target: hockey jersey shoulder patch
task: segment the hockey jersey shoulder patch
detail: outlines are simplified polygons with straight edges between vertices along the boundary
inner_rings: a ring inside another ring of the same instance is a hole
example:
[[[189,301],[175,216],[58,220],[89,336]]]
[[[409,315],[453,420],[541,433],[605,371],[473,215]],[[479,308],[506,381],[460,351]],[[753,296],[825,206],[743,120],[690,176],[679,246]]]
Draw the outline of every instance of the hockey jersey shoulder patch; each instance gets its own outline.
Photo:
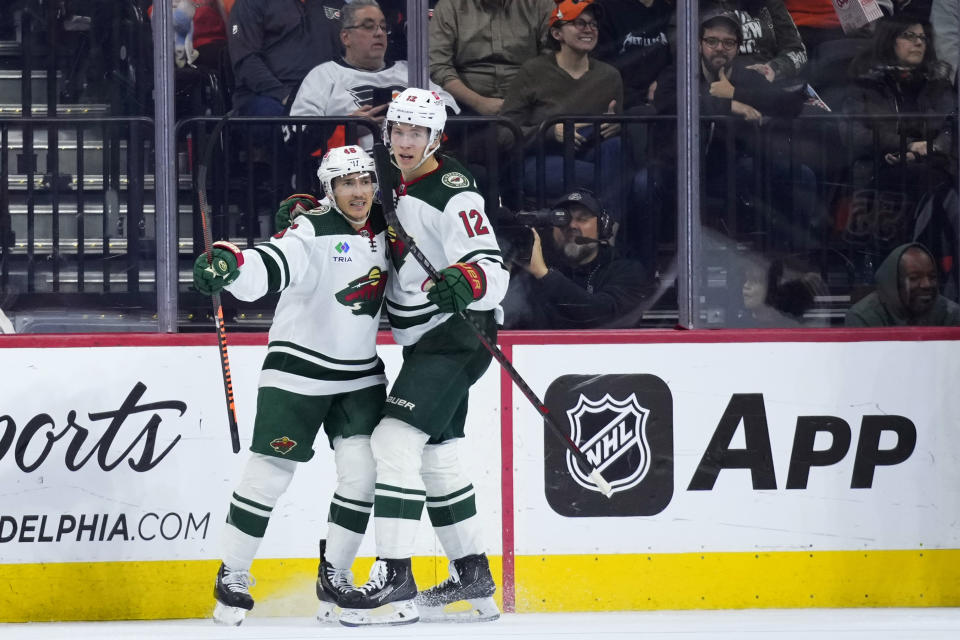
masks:
[[[407,194],[423,201],[438,211],[443,211],[450,199],[462,193],[473,192],[479,193],[475,181],[467,169],[448,156],[443,156],[441,168],[436,172],[419,181],[415,182],[409,186]]]
[[[353,231],[349,224],[327,204],[321,202],[320,206],[301,215],[309,221],[317,237],[321,236],[351,234]]]
[[[443,174],[440,181],[446,186],[455,189],[459,189],[468,188],[471,184],[469,179],[463,174],[457,171],[450,171]]]

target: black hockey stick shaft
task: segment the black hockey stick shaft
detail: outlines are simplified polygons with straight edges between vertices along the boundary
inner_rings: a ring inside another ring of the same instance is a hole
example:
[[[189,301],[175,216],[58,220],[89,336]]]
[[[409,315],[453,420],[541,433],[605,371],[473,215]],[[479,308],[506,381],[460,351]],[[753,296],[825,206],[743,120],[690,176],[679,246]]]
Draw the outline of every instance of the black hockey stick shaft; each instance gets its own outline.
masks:
[[[212,304],[220,357],[221,369],[227,409],[228,423],[232,449],[235,454],[240,452],[239,431],[227,344],[227,336],[224,324],[223,310],[219,292],[212,294]],[[198,170],[198,195],[205,252],[208,260],[208,264],[212,263],[212,238],[211,223],[206,193],[206,175],[213,148],[228,117],[224,116],[217,124],[207,142]]]
[[[556,421],[549,409],[529,386],[506,356],[488,337],[484,330],[470,317],[463,310],[457,314],[470,325],[481,343],[506,372],[527,399],[543,417],[553,432],[584,469],[590,469],[589,477],[605,496],[609,497],[613,494],[610,485],[583,452]],[[409,252],[426,272],[432,281],[437,282],[442,278],[437,270],[402,227],[396,213],[392,190],[389,152],[382,143],[375,143],[373,149],[375,163],[381,187],[381,198],[384,215],[388,224],[392,227]],[[387,189],[382,185],[386,182]]]

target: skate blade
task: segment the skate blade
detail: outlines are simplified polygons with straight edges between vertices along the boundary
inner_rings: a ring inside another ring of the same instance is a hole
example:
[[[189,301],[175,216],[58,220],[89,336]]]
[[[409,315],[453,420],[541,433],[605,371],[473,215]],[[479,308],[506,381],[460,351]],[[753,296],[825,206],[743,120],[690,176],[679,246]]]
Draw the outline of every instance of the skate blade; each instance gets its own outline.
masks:
[[[242,608],[227,606],[217,601],[213,614],[213,618],[215,622],[222,625],[239,626],[244,620],[248,610]]]
[[[338,622],[342,609],[333,603],[321,601],[316,616],[317,620],[322,624],[334,624]]]
[[[417,607],[412,600],[390,603],[374,609],[343,609],[339,618],[340,624],[348,627],[371,626],[395,626],[415,623],[419,621],[420,617]]]
[[[418,606],[422,622],[449,622],[466,623],[492,621],[499,618],[500,612],[492,597],[457,601],[441,607],[431,607],[423,605]]]

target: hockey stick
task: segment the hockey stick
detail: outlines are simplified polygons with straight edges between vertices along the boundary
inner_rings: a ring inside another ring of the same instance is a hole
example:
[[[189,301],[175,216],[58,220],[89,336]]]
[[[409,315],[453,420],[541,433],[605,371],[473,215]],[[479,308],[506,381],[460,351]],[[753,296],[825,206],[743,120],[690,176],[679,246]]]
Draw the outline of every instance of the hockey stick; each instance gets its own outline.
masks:
[[[227,338],[224,322],[222,305],[219,292],[212,294],[212,302],[219,349],[222,375],[227,407],[228,422],[233,453],[239,453],[240,449],[239,432],[227,346]],[[214,145],[229,116],[227,113],[215,126],[205,147],[198,171],[198,195],[205,252],[208,260],[208,264],[212,264],[212,234],[209,217],[209,209],[206,194],[206,174]]]
[[[550,411],[520,375],[510,361],[496,345],[490,341],[483,329],[470,317],[463,310],[457,314],[471,326],[481,343],[506,372],[523,394],[543,417],[553,432],[567,449],[584,468],[590,469],[589,477],[603,494],[609,498],[612,494],[612,488],[577,445],[565,432],[556,421]],[[414,258],[426,272],[431,280],[436,282],[441,279],[440,274],[402,227],[396,213],[391,184],[385,190],[381,182],[381,201],[385,218]],[[373,154],[379,180],[387,181],[391,173],[391,164],[388,151],[382,142],[376,142],[373,147]]]

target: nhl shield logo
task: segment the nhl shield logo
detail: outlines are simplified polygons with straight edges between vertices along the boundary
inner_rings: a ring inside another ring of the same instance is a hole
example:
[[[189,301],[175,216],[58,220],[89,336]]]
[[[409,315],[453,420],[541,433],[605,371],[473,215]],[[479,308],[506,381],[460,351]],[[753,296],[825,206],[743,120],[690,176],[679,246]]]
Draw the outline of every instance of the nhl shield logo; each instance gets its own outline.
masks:
[[[610,484],[614,493],[631,489],[642,481],[650,467],[651,454],[646,434],[647,419],[651,411],[641,406],[635,394],[631,394],[626,399],[618,400],[606,394],[598,401],[593,401],[581,394],[575,407],[566,412],[571,429],[571,438]],[[583,469],[568,450],[566,457],[567,468],[577,484],[588,490],[599,492],[598,488],[589,478],[590,469]]]
[[[564,374],[554,379],[545,393],[545,403],[563,431],[564,438],[544,437],[544,490],[547,503],[559,515],[570,518],[651,516],[660,513],[669,505],[674,492],[673,403],[669,386],[657,375],[638,373],[623,374]],[[611,485],[613,492],[608,498],[600,492],[587,475],[595,467]],[[577,461],[563,443],[569,438],[587,458],[586,467]]]

